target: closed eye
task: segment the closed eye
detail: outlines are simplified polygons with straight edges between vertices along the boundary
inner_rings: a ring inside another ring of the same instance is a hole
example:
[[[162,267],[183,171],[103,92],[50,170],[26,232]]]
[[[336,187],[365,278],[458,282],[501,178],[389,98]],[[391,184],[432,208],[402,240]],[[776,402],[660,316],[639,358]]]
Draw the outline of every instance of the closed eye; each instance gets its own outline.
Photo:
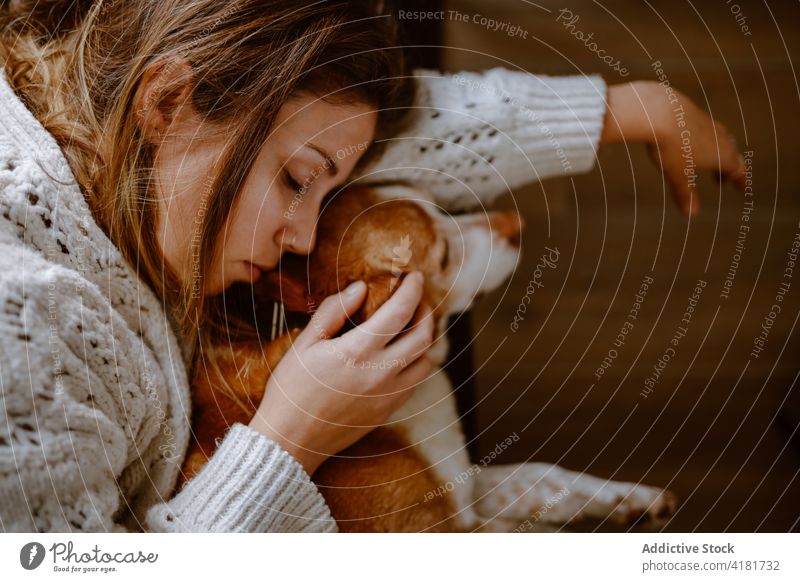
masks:
[[[449,262],[449,243],[446,237],[444,240],[444,251],[441,263],[442,270],[446,269]]]
[[[289,171],[284,170],[283,174],[284,176],[284,180],[287,186],[291,189],[302,194],[303,189],[298,181],[294,179]]]

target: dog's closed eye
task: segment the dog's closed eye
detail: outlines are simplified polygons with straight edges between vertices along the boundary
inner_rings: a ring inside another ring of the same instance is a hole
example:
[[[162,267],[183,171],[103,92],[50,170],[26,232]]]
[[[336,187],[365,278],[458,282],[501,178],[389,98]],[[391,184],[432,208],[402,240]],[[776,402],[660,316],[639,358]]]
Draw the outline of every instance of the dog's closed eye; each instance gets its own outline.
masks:
[[[446,269],[449,262],[449,244],[447,239],[445,237],[444,242],[444,251],[441,262],[441,266],[442,270]]]

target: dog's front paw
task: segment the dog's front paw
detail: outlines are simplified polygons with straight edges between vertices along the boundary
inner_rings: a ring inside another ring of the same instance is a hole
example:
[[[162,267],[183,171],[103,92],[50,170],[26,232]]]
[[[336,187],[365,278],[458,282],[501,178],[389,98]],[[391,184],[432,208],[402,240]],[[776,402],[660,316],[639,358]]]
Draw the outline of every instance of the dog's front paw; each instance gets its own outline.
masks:
[[[634,485],[629,490],[617,492],[613,510],[610,517],[614,521],[624,526],[643,525],[650,527],[655,527],[665,524],[675,514],[678,504],[677,498],[671,491],[642,485]],[[615,483],[611,485],[623,485]]]

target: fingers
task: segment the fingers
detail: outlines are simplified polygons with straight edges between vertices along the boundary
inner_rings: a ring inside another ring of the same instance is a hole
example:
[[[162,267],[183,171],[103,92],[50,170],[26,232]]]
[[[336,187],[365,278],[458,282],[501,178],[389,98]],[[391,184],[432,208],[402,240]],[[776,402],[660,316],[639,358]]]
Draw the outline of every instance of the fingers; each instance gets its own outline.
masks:
[[[690,180],[681,169],[673,166],[664,166],[659,163],[661,166],[663,176],[667,181],[675,202],[681,212],[686,216],[695,216],[699,211],[700,207],[699,198],[696,191],[696,183]],[[655,149],[651,151],[651,156],[658,161],[658,153]]]
[[[673,197],[676,205],[684,215],[689,216],[699,211],[699,200],[688,177],[684,175],[682,163],[675,164],[667,161],[664,157],[669,151],[662,151],[658,144],[650,144],[647,149],[650,156],[653,162],[660,170],[662,175],[667,182]]]
[[[720,164],[719,171],[715,172],[721,186],[727,181],[732,182],[735,187],[741,192],[747,192],[749,174],[746,160],[737,146],[734,136],[720,123],[715,123],[715,128],[717,132],[717,137],[720,144]]]
[[[425,356],[419,358],[414,362],[397,373],[392,382],[386,386],[391,386],[392,393],[385,402],[385,406],[383,412],[380,416],[381,419],[379,425],[383,423],[388,419],[410,399],[416,391],[416,387],[421,383],[430,375],[434,368],[433,363]]]
[[[744,191],[746,184],[746,167],[745,160],[738,148],[734,137],[722,123],[715,122],[714,126],[717,134],[717,138],[719,145],[720,164],[719,171],[719,175],[723,182],[726,180],[731,180],[739,190]]]
[[[720,172],[722,181],[729,180],[741,191],[745,190],[747,181],[746,174],[746,164],[744,156],[737,152],[735,162],[732,163],[729,170],[724,170]]]
[[[405,276],[398,290],[366,321],[345,335],[358,344],[375,348],[379,348],[384,346],[400,333],[413,317],[422,296],[423,288],[423,277],[420,272],[415,271]]]
[[[310,345],[320,340],[333,337],[341,328],[350,316],[356,312],[363,302],[367,285],[362,281],[356,281],[339,293],[326,297],[312,317],[308,325],[297,338],[295,342],[299,348]]]
[[[425,356],[419,358],[413,363],[397,374],[395,385],[398,390],[402,390],[401,403],[398,407],[412,396],[416,387],[428,377],[433,370],[433,363]]]
[[[434,330],[434,324],[433,311],[427,303],[422,303],[417,310],[410,328],[395,338],[386,348],[386,358],[393,360],[404,360],[409,362],[415,360],[425,353],[432,343]]]
[[[695,216],[699,213],[700,207],[700,202],[696,190],[688,181],[685,175],[681,173],[675,176],[668,174],[666,177],[669,183],[676,203],[683,214],[687,216]]]
[[[702,136],[690,144],[697,159],[697,171],[712,170],[720,185],[729,179],[739,190],[744,191],[747,183],[747,175],[745,159],[739,151],[735,139],[722,123],[709,121],[704,132],[697,132]],[[694,169],[688,167],[683,154],[679,158],[674,150],[677,146],[661,152],[657,145],[650,148],[650,156],[660,167],[674,197],[676,204],[682,213],[687,216],[696,216],[701,208]]]

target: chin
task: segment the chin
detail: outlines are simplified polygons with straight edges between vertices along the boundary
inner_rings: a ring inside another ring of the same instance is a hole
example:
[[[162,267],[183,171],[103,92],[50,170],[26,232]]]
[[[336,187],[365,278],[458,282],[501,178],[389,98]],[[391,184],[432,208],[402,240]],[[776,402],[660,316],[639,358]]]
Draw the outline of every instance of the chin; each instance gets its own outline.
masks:
[[[203,294],[206,296],[214,296],[220,294],[240,279],[226,280],[216,274],[212,279],[206,279],[206,283],[203,288]]]

